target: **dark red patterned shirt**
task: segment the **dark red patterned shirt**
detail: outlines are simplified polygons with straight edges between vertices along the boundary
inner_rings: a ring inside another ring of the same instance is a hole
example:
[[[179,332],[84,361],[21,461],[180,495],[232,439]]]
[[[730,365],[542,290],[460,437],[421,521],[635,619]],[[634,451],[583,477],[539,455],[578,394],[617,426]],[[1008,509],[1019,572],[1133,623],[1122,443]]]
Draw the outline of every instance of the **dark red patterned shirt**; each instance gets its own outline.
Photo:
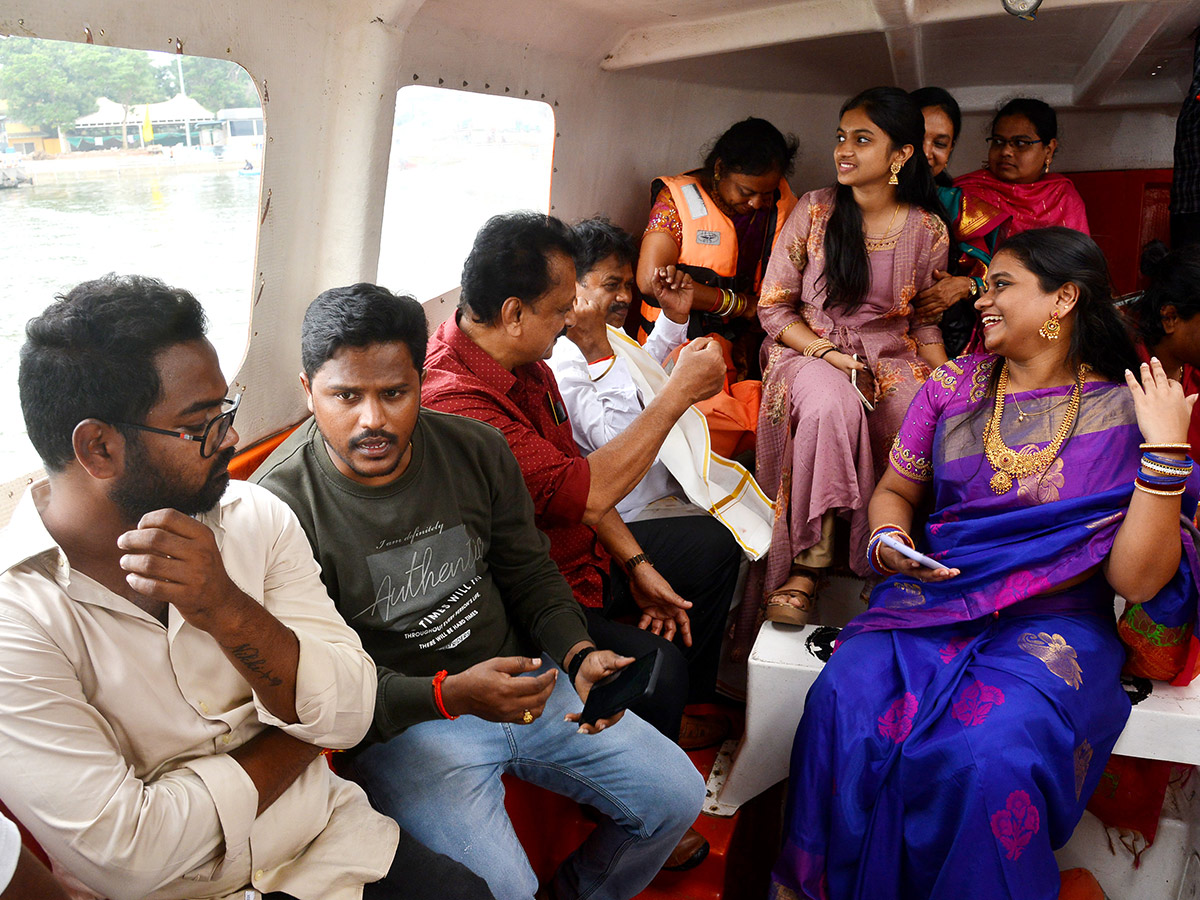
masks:
[[[551,554],[582,605],[599,608],[603,602],[603,578],[609,571],[610,558],[598,540],[594,530],[582,522],[590,486],[590,466],[576,446],[553,373],[544,362],[521,365],[510,373],[458,328],[457,315],[441,325],[429,340],[421,403],[428,408],[470,417],[494,426],[503,433],[518,462],[534,504],[536,525],[550,538]]]

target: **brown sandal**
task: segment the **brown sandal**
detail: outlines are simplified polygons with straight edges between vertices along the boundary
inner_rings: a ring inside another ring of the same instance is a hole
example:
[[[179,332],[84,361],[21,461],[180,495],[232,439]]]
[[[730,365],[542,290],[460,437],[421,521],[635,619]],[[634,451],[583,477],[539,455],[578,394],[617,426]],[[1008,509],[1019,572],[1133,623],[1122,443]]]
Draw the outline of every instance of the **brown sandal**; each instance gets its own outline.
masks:
[[[812,589],[779,587],[766,597],[764,618],[768,621],[796,626],[803,626],[808,624],[811,614],[815,611],[816,603],[817,578],[813,573],[806,571],[793,571],[789,576],[789,581],[793,578],[801,577],[809,579],[812,583]]]

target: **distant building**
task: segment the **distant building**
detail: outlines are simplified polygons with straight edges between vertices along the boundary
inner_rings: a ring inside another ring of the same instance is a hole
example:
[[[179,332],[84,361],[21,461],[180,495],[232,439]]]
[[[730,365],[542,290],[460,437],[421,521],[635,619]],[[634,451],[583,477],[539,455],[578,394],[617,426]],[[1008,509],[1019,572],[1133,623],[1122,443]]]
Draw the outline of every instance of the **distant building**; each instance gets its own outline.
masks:
[[[7,104],[0,100],[0,153],[10,153],[28,155],[38,153],[55,154],[61,151],[57,134],[18,122],[6,115]]]
[[[169,100],[158,103],[131,105],[127,116],[123,105],[104,97],[97,98],[98,111],[76,119],[74,130],[93,140],[96,144],[111,145],[114,141],[119,146],[122,125],[128,131],[131,144],[139,144],[142,126],[149,110],[149,120],[154,132],[154,143],[164,145],[181,144],[186,142],[185,128],[190,129],[196,143],[201,124],[209,126],[216,124],[212,113],[192,98],[178,94]]]
[[[260,106],[248,108],[228,108],[219,110],[216,117],[219,127],[212,137],[214,144],[224,144],[231,154],[236,153],[261,152],[265,138],[264,112]]]

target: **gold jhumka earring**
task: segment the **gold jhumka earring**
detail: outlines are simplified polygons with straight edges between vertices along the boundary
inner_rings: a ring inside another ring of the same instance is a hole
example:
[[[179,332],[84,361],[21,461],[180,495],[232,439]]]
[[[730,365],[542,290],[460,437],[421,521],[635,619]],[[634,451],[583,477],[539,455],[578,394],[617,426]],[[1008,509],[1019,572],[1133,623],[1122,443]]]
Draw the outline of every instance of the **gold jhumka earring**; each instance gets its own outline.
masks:
[[[1061,325],[1058,319],[1059,313],[1055,310],[1049,319],[1045,321],[1039,329],[1038,332],[1041,337],[1049,341],[1055,341],[1059,339],[1061,335]]]
[[[894,161],[893,162],[890,167],[891,174],[887,184],[890,185],[895,186],[899,184],[898,178],[898,174],[902,167],[901,163]]]

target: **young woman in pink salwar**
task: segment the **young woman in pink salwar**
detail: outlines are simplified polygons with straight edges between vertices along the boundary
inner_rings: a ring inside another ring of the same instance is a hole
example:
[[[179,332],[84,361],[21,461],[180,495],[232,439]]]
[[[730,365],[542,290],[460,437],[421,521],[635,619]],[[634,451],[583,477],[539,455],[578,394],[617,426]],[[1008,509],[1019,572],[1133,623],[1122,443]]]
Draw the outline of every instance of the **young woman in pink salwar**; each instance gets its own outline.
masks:
[[[768,338],[763,347],[764,389],[757,436],[757,478],[776,506],[771,553],[753,571],[738,637],[743,650],[753,638],[762,599],[767,620],[803,625],[813,608],[817,584],[832,562],[835,515],[849,520],[851,565],[865,566],[867,505],[910,401],[934,368],[947,360],[937,323],[918,324],[912,301],[947,264],[948,236],[928,162],[921,151],[925,122],[920,108],[903,90],[873,87],[847,102],[841,112],[834,153],[838,185],[804,195],[787,222],[765,276],[758,313]]]

